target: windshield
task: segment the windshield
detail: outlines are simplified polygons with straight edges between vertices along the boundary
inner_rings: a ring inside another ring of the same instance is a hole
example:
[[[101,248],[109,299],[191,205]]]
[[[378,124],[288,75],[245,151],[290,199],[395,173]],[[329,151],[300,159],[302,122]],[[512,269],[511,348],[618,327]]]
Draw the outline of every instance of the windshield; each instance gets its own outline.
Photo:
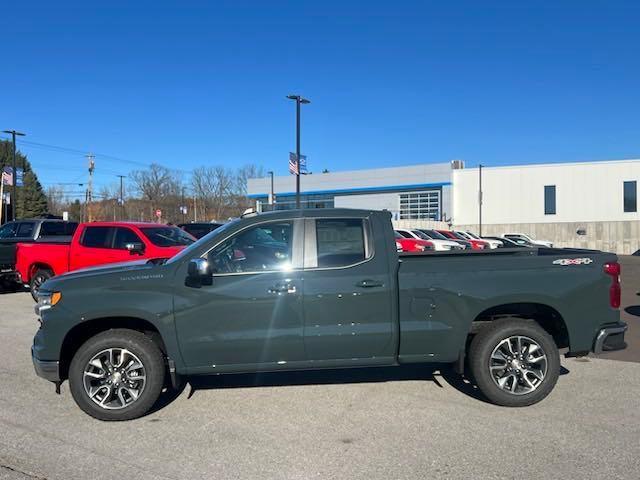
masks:
[[[422,232],[418,230],[414,230],[413,233],[421,239],[426,240],[431,240],[431,238],[429,236]]]
[[[170,264],[180,260],[186,256],[192,255],[194,250],[196,250],[204,243],[208,243],[210,239],[218,235],[223,233],[230,228],[236,225],[240,219],[235,219],[217,228],[195,242],[171,258],[166,264]]]
[[[470,237],[474,239],[476,239],[480,240],[480,237],[475,234],[470,232],[466,232],[466,234]]]
[[[193,237],[178,227],[170,226],[160,226],[156,227],[143,227],[140,229],[147,238],[155,245],[159,247],[173,247],[190,245],[195,242]]]

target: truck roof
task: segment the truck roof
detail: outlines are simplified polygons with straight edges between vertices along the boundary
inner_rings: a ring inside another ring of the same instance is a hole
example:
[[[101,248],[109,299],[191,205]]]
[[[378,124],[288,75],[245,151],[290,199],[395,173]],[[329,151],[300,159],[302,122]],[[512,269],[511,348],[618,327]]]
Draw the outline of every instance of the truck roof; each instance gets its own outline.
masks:
[[[390,215],[390,212],[386,211],[361,209],[341,208],[323,208],[319,209],[315,208],[310,208],[308,209],[302,209],[280,210],[245,215],[245,217],[256,217],[260,218],[269,217],[281,218],[300,217],[333,217],[364,216],[372,214],[377,214],[386,213]]]
[[[164,224],[150,222],[146,222],[124,221],[99,221],[95,222],[85,222],[80,225],[103,226],[123,226],[146,227],[164,227],[168,225]]]

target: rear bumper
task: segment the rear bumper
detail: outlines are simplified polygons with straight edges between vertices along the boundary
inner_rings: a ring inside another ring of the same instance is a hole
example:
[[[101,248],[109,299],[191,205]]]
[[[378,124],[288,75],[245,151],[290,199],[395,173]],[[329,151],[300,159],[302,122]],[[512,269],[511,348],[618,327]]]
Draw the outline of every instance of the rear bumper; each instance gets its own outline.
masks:
[[[60,382],[59,365],[59,361],[45,361],[38,359],[35,355],[33,348],[32,349],[32,359],[35,371],[37,375],[43,378],[52,382]]]
[[[618,324],[601,328],[596,337],[594,343],[593,351],[596,355],[606,351],[612,351],[625,349],[628,346],[624,340],[624,336],[628,326],[622,322],[618,323]]]

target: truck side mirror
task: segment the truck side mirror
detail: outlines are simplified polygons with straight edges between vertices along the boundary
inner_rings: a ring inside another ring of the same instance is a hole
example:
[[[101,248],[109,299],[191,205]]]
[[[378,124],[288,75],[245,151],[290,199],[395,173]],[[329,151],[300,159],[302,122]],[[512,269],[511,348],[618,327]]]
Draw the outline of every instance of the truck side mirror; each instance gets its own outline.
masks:
[[[139,242],[131,242],[133,243],[128,243],[125,245],[125,249],[129,251],[131,255],[140,255],[144,253],[145,247],[143,243]]]
[[[187,277],[185,283],[188,286],[199,288],[204,284],[206,285],[210,285],[212,281],[211,270],[208,261],[202,258],[196,258],[189,261],[187,269]]]

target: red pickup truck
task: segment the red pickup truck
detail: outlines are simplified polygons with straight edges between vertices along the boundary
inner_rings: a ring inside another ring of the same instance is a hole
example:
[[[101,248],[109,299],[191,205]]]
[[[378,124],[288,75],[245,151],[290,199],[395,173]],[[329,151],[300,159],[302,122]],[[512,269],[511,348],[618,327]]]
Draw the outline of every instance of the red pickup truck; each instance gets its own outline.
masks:
[[[93,222],[79,224],[69,244],[51,243],[18,243],[16,253],[16,268],[20,282],[30,285],[32,296],[36,299],[38,289],[49,278],[70,271],[105,264],[130,261],[146,258],[170,258],[186,246],[194,242],[195,238],[178,227],[151,223],[121,222]]]

